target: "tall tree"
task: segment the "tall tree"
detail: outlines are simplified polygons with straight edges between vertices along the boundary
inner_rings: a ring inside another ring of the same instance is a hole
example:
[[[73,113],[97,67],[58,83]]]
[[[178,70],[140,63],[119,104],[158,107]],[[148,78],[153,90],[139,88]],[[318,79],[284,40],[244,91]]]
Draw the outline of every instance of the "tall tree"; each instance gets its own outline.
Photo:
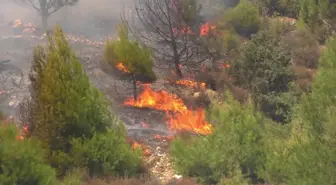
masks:
[[[119,36],[119,40],[111,41],[106,42],[105,55],[105,59],[107,63],[113,67],[116,67],[121,65],[125,67],[124,72],[131,78],[133,86],[133,94],[135,101],[137,98],[137,83],[136,85],[137,80],[141,81],[145,80],[146,82],[155,80],[155,75],[152,70],[153,64],[152,60],[151,53],[148,49],[142,47],[135,41],[129,41],[128,30],[127,26],[124,21],[118,26]]]
[[[198,35],[201,33],[194,33],[193,30],[199,30],[199,27],[195,26],[195,24],[199,24],[201,16],[200,15],[200,9],[194,0],[143,0],[136,3],[135,14],[128,23],[130,31],[142,45],[152,49],[154,52],[154,57],[156,57],[157,61],[161,61],[166,62],[169,66],[174,67],[177,75],[182,77],[181,65],[182,66],[191,61],[191,58],[196,57],[195,46],[192,41],[191,35]],[[123,20],[130,20],[124,15]],[[139,19],[141,27],[136,24]]]
[[[31,96],[31,105],[28,131],[28,137],[31,136],[39,139],[48,151],[48,159],[54,167],[63,168],[62,171],[69,167],[64,158],[71,149],[71,141],[75,138],[86,138],[90,139],[96,133],[104,133],[111,125],[113,116],[110,111],[107,103],[99,90],[92,86],[86,73],[79,60],[69,46],[60,28],[56,28],[53,35],[49,37],[49,41],[48,48],[37,47],[35,51],[30,77],[31,84],[30,88]]]
[[[37,11],[41,17],[41,24],[44,32],[45,31],[46,31],[48,27],[48,19],[50,15],[56,12],[62,8],[63,7],[76,4],[79,1],[77,0],[14,0],[14,1],[27,5],[31,7]]]

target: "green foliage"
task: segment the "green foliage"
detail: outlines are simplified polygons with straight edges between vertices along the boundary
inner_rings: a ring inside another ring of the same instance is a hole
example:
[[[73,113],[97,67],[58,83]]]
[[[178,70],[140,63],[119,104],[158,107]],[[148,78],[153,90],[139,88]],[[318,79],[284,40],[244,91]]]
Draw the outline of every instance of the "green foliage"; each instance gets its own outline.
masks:
[[[89,140],[77,139],[73,140],[73,148],[72,152],[73,160],[72,162],[76,164],[74,166],[85,167],[88,169],[90,176],[101,176],[105,175],[110,174],[118,176],[134,176],[140,169],[141,160],[139,152],[135,152],[131,150],[129,145],[126,141],[126,135],[124,130],[110,130],[104,134],[95,134],[93,138]]]
[[[326,50],[322,54],[319,64],[319,69],[314,79],[312,89],[312,93],[306,96],[301,103],[302,109],[301,115],[306,125],[310,125],[313,129],[311,130],[317,135],[325,133],[327,129],[323,127],[325,127],[325,122],[328,117],[328,109],[332,108],[336,103],[336,99],[333,92],[336,90],[336,84],[332,81],[336,79],[336,75],[332,72],[336,69],[336,64],[335,60],[336,54],[336,41],[333,37],[328,44]]]
[[[312,0],[301,0],[300,3],[300,22],[309,30],[316,35],[321,43],[324,43],[327,39],[336,29],[335,19],[336,15],[336,3],[329,0],[322,0],[318,1]]]
[[[299,16],[300,6],[300,0],[255,0],[258,5],[263,11],[265,13],[268,15],[272,15],[277,14],[281,16],[291,17],[292,18],[296,18]]]
[[[179,6],[182,13],[182,18],[186,25],[191,28],[193,32],[198,31],[200,26],[204,22],[203,18],[200,13],[201,11],[201,7],[197,2],[197,0],[178,0],[180,1],[175,1],[179,3]]]
[[[270,117],[274,120],[284,122],[290,114],[290,110],[294,102],[295,98],[291,91],[291,83],[293,82],[294,78],[290,68],[291,64],[291,54],[281,40],[281,35],[282,29],[276,26],[269,29],[261,31],[254,35],[250,41],[245,44],[242,48],[240,57],[233,63],[230,72],[238,85],[250,91],[254,104],[257,106]]]
[[[237,165],[237,169],[232,172],[229,176],[229,177],[222,178],[221,181],[217,184],[220,185],[250,185],[250,183],[244,176],[238,166]]]
[[[92,86],[86,73],[79,60],[69,46],[60,28],[56,27],[53,36],[49,37],[48,51],[38,46],[35,51],[34,61],[30,77],[32,82],[31,87],[32,105],[29,135],[41,141],[44,147],[49,151],[47,158],[53,167],[58,168],[60,173],[63,173],[72,166],[68,165],[70,158],[68,154],[71,149],[71,140],[74,138],[91,138],[97,132],[104,133],[112,124],[116,127],[120,126],[117,124],[113,124],[113,117],[101,92],[96,88]]]
[[[226,27],[231,26],[236,30],[236,32],[240,34],[245,36],[249,36],[252,34],[256,33],[259,29],[261,21],[261,18],[259,14],[258,8],[253,5],[252,3],[247,0],[242,0],[237,6],[231,9],[229,9],[224,13],[223,18],[223,22]]]
[[[122,63],[128,71],[132,74],[136,75],[149,77],[151,80],[156,79],[155,75],[152,69],[153,65],[152,59],[151,57],[151,53],[148,49],[140,47],[138,43],[134,41],[130,41],[128,37],[128,29],[125,23],[121,23],[118,28],[119,34],[119,40],[111,41],[107,41],[105,48],[105,52],[104,54],[106,62],[110,65],[114,67],[119,63]]]
[[[236,172],[242,170],[246,176],[254,177],[260,164],[263,164],[264,157],[263,150],[263,134],[261,125],[262,117],[259,113],[255,113],[251,106],[243,106],[229,98],[224,105],[217,105],[212,108],[210,112],[210,122],[215,125],[213,134],[203,137],[194,138],[187,142],[180,139],[173,142],[171,147],[173,161],[176,167],[177,171],[183,175],[195,177],[202,183],[211,184],[218,183],[223,176],[228,177],[231,175],[235,175],[238,179],[242,180]]]
[[[334,81],[336,77],[335,73],[333,72],[336,68],[336,40],[332,39],[328,44],[327,49],[323,54],[320,60],[320,66],[319,71],[314,79],[312,93],[306,95],[298,106],[296,113],[297,115],[295,120],[293,120],[293,130],[291,139],[287,140],[275,140],[269,145],[267,155],[267,162],[265,165],[265,169],[261,174],[266,181],[273,184],[284,183],[289,185],[304,184],[308,185],[323,184],[336,184],[336,179],[335,175],[336,171],[335,167],[336,159],[336,139],[335,124],[336,118],[334,113],[336,110],[334,92],[336,88]]]
[[[84,174],[85,174],[83,170],[79,169],[73,169],[75,170],[68,171],[65,177],[60,181],[58,185],[83,185]]]
[[[51,167],[44,163],[44,151],[40,148],[38,143],[30,139],[20,140],[15,139],[19,134],[18,129],[13,125],[0,125],[0,184],[3,185],[56,185],[56,180],[55,171]]]
[[[228,52],[233,51],[238,49],[240,45],[240,40],[239,35],[238,35],[233,31],[224,31],[222,38],[223,46],[224,44],[224,49]]]

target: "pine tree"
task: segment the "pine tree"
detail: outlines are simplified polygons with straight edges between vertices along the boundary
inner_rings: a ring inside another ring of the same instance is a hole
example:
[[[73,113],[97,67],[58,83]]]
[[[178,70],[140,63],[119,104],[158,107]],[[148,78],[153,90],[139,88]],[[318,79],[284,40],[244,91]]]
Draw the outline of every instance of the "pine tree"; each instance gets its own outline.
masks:
[[[92,86],[86,73],[79,60],[71,49],[66,40],[61,29],[56,27],[53,35],[49,37],[48,49],[37,47],[34,54],[34,58],[30,76],[31,84],[31,108],[30,112],[31,114],[29,130],[29,136],[36,138],[42,141],[43,147],[49,150],[48,160],[50,159],[51,164],[58,167],[62,160],[66,160],[66,155],[71,149],[71,140],[74,138],[91,138],[96,132],[100,133],[105,132],[111,123],[112,114],[110,112],[107,104],[99,90]]]
[[[118,28],[119,34],[119,40],[111,41],[106,42],[105,55],[105,59],[110,66],[115,67],[119,64],[122,64],[126,69],[125,73],[128,73],[131,78],[133,86],[134,95],[134,99],[137,99],[137,88],[136,84],[137,80],[142,81],[152,81],[156,79],[154,72],[152,70],[153,64],[151,56],[151,52],[147,49],[142,47],[135,41],[129,40],[128,33],[128,29],[124,21],[123,23],[119,24]]]

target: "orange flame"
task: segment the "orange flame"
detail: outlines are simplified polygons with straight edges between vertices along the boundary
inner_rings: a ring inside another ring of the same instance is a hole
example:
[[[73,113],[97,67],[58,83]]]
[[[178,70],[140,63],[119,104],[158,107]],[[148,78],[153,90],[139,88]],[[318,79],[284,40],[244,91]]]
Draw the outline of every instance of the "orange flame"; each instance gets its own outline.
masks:
[[[166,115],[168,116],[168,124],[169,128],[173,130],[183,131],[190,131],[205,135],[211,134],[212,132],[212,125],[205,121],[205,115],[204,110],[200,109],[196,110],[198,111],[191,111],[189,110],[177,113],[175,116],[170,115]]]
[[[201,36],[205,36],[209,34],[210,31],[216,29],[216,26],[214,25],[210,25],[210,23],[206,23],[202,25],[200,29],[200,34]],[[180,33],[194,35],[195,33],[188,27],[184,27],[186,28],[182,28],[179,32],[179,30],[175,28],[173,28],[173,33],[176,34]]]
[[[195,112],[187,109],[187,107],[182,100],[175,95],[174,94],[170,94],[166,91],[160,91],[156,92],[151,89],[148,85],[145,85],[144,91],[140,94],[138,99],[136,101],[132,98],[125,101],[124,105],[128,105],[137,107],[141,107],[154,108],[154,109],[166,111],[167,116],[168,128],[174,130],[180,131],[184,130],[186,131],[190,131],[202,134],[208,134],[212,133],[212,128],[210,124],[205,121],[204,111],[200,109]],[[169,111],[173,111],[177,114],[172,115]]]
[[[197,82],[190,80],[186,80],[186,79],[184,80],[179,80],[175,82],[175,84],[180,85],[186,86],[194,88],[198,88],[205,89],[206,87],[206,83],[204,82]]]
[[[206,23],[202,25],[201,28],[201,33],[199,33],[203,36],[204,36],[208,35],[210,31],[215,29],[217,27],[215,25],[211,25],[208,23]]]
[[[169,111],[182,111],[187,110],[187,108],[184,104],[181,98],[180,100],[176,95],[170,94],[166,91],[160,91],[156,92],[151,89],[147,83],[145,86],[144,84],[144,91],[141,93],[136,101],[132,98],[129,99],[124,102],[124,105],[126,105],[145,108],[145,107],[150,108],[154,108],[158,110]]]
[[[122,63],[118,63],[116,66],[117,69],[123,72],[128,73],[130,72]]]
[[[143,154],[147,156],[152,154],[152,151],[149,149],[144,145],[134,141],[132,144],[132,149],[134,150],[139,149],[143,151]]]

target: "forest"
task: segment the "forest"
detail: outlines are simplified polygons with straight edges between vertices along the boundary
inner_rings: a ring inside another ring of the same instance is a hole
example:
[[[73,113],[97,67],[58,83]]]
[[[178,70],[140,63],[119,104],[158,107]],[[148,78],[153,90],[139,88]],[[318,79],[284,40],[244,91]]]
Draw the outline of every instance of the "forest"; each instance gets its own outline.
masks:
[[[139,0],[131,13],[123,12],[117,27],[118,38],[107,38],[102,45],[100,59],[96,62],[106,74],[130,85],[130,96],[120,88],[114,89],[127,98],[117,99],[116,94],[103,91],[93,83],[82,59],[75,51],[61,26],[53,25],[53,30],[48,30],[48,16],[66,6],[75,6],[77,1],[42,0],[36,9],[41,13],[41,23],[45,42],[35,47],[31,58],[27,58],[31,63],[29,71],[29,95],[20,105],[19,119],[14,121],[1,115],[0,128],[0,185],[9,185],[277,185],[336,185],[336,82],[336,25],[336,0],[214,0],[212,5],[196,0]],[[121,109],[131,117],[134,111],[146,111],[140,120],[134,119],[132,123],[139,125],[144,129],[162,122],[170,134],[155,135],[168,160],[164,166],[169,166],[171,171],[165,180],[160,179],[152,171],[149,163],[157,163],[151,156],[157,146],[140,142],[130,135],[132,129],[125,124],[127,117],[119,115]]]

